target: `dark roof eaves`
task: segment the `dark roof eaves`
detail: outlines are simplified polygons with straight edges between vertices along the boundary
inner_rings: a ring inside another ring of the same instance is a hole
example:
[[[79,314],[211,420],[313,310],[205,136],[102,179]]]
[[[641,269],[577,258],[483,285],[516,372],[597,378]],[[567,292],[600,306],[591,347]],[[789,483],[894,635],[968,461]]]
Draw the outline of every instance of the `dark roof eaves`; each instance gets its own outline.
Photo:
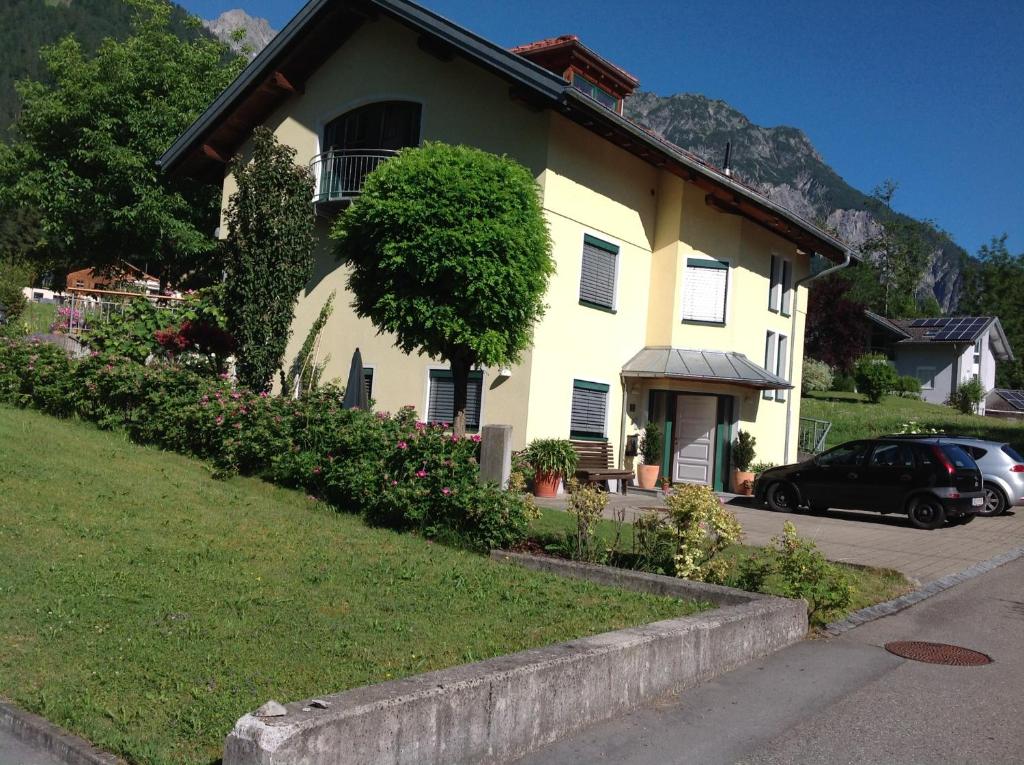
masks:
[[[513,79],[554,102],[567,86],[563,78],[531,62],[408,0],[365,0],[398,19],[434,35],[463,53],[471,54],[484,66]],[[212,103],[172,144],[157,161],[157,165],[166,170],[174,166],[227,108],[263,79],[278,59],[305,30],[307,23],[334,0],[310,0]]]
[[[631,135],[651,148],[666,154],[674,161],[685,166],[688,170],[696,172],[784,218],[816,238],[822,240],[843,253],[849,252],[853,260],[861,260],[848,245],[787,208],[776,203],[754,190],[688,156],[683,149],[665,140],[659,140],[628,119],[594,102],[585,95],[566,87],[563,95],[597,116],[609,118],[619,126],[629,131]]]

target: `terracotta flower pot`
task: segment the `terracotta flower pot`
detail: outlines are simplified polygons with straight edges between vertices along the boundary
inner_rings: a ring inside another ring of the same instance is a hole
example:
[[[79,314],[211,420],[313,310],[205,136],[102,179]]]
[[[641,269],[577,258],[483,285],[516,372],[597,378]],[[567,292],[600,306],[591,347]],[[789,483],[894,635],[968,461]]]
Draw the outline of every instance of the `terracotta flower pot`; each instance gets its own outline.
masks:
[[[749,496],[753,494],[753,483],[755,479],[754,472],[733,470],[733,489],[734,493]]]
[[[562,477],[560,473],[556,472],[549,472],[543,473],[538,471],[534,477],[534,494],[538,497],[555,497]]]
[[[652,489],[656,487],[661,466],[642,464],[637,467],[637,474],[639,487],[643,489]]]

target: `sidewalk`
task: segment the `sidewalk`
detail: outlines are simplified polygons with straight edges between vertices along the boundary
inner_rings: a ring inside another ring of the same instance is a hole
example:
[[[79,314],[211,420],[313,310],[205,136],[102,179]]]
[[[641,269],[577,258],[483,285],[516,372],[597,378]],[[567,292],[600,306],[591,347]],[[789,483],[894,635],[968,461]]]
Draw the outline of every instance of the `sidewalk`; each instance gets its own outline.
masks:
[[[1007,564],[900,613],[869,623],[832,640],[807,640],[692,689],[577,733],[517,761],[521,765],[727,765],[738,762],[760,765],[811,763],[818,765],[913,765],[956,762],[965,765],[1019,765],[1024,747],[1024,730],[1018,720],[1024,676],[1024,641],[1020,627],[1024,612],[1019,589],[1024,577],[1024,559]],[[956,644],[988,654],[995,663],[980,667],[945,666],[908,661],[888,653],[882,646],[892,640],[921,640]]]
[[[780,532],[785,521],[792,520],[801,535],[813,539],[825,556],[834,561],[898,570],[916,583],[925,584],[1016,548],[1024,546],[1024,508],[993,518],[977,518],[968,525],[947,527],[934,531],[913,529],[904,515],[884,515],[867,512],[833,510],[821,516],[798,513],[781,514],[756,506],[750,498],[727,494],[722,494],[744,529],[744,542],[753,545],[763,545]],[[649,496],[612,494],[605,512],[606,517],[613,518],[616,510],[626,510],[626,520],[630,521],[647,510],[661,506],[661,499]],[[564,510],[567,499],[563,497],[535,500],[539,506]]]

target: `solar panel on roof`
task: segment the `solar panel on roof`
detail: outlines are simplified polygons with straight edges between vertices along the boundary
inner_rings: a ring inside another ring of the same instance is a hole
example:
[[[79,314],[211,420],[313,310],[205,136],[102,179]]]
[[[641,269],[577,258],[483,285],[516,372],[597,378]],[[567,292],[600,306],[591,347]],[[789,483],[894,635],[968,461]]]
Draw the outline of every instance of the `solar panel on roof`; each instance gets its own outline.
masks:
[[[1024,391],[1020,390],[1015,390],[1001,389],[996,392],[1012,406],[1017,410],[1024,411]]]
[[[925,327],[929,326],[928,323],[931,319],[914,319],[909,326],[914,327]]]
[[[972,340],[988,321],[986,317],[956,317],[950,319],[933,338],[938,341],[963,341]]]

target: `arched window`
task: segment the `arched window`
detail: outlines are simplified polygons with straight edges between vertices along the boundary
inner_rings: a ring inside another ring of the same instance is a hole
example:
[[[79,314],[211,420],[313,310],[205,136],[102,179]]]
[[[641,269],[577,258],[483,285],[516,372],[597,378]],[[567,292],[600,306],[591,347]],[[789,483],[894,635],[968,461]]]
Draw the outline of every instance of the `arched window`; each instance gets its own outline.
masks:
[[[313,167],[318,179],[317,203],[346,203],[361,193],[366,176],[400,149],[419,144],[421,107],[418,103],[402,101],[385,101],[368,104],[348,112],[334,119],[325,126],[321,154],[314,159]]]
[[[324,150],[347,151],[370,150],[394,150],[417,145],[419,141],[421,104],[403,101],[388,101],[372,103],[348,112],[328,123],[324,130]]]

